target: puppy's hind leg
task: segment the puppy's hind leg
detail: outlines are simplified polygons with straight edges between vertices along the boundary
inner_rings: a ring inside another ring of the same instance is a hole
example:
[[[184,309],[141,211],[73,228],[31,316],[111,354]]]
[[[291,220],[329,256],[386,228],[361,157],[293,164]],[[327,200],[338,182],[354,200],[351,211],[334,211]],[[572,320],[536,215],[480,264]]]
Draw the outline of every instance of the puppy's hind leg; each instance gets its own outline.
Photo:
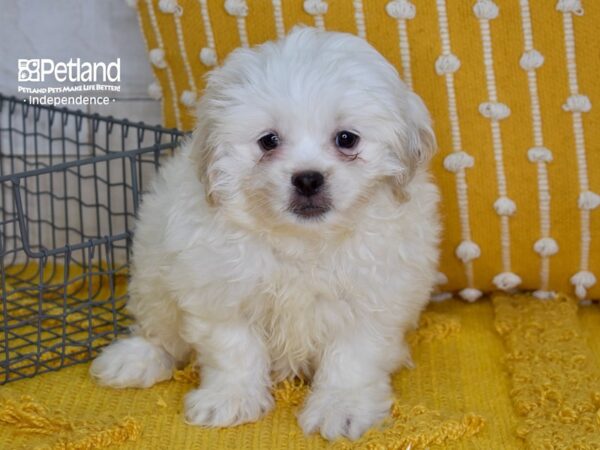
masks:
[[[127,388],[131,387],[142,388],[147,388],[161,381],[170,379],[175,365],[175,360],[165,349],[141,336],[134,336],[118,340],[103,350],[99,356],[94,360],[90,368],[90,374],[99,384],[117,388]]]
[[[157,383],[171,378],[175,366],[185,362],[191,349],[189,345],[182,340],[178,333],[178,315],[175,305],[163,302],[159,309],[150,296],[146,296],[142,301],[138,301],[141,297],[135,293],[128,304],[128,309],[133,313],[137,320],[132,335],[114,342],[103,350],[90,366],[90,374],[99,384],[117,388],[126,388],[130,387],[147,388]]]

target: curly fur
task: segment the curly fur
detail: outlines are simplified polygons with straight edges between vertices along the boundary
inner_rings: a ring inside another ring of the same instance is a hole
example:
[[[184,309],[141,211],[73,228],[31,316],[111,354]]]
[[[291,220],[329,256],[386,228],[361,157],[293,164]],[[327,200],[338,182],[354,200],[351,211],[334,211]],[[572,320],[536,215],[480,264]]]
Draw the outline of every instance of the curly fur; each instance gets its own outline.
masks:
[[[394,68],[364,40],[350,35],[297,27],[283,40],[233,52],[222,67],[210,73],[205,94],[199,104],[197,129],[189,143],[162,168],[140,208],[134,242],[129,308],[137,320],[133,336],[109,346],[94,362],[90,372],[103,384],[119,387],[145,387],[168,377],[168,369],[193,357],[201,368],[201,385],[185,398],[186,419],[190,424],[227,426],[256,420],[274,404],[270,392],[271,382],[293,376],[312,378],[312,392],[298,419],[306,433],[319,430],[329,440],[342,435],[355,439],[387,414],[391,403],[390,372],[411,362],[403,334],[416,324],[435,284],[439,227],[436,210],[439,195],[425,168],[435,146],[429,116],[421,100],[403,84]],[[323,172],[331,210],[315,218],[298,217],[289,207],[295,196],[290,176],[305,169]],[[335,133],[346,128],[361,136],[354,153],[349,156],[335,147]],[[278,148],[265,153],[256,141],[268,131],[277,131],[282,142]]]

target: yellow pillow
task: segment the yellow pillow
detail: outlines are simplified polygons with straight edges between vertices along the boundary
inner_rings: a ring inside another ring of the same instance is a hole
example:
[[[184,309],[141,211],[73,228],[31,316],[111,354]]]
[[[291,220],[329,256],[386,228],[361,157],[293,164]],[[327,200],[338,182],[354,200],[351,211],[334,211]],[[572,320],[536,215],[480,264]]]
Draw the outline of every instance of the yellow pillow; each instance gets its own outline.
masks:
[[[600,113],[591,105],[600,103],[600,32],[600,2],[576,0],[479,0],[461,1],[439,0],[288,0],[140,0],[128,2],[137,8],[157,82],[148,87],[151,95],[163,98],[164,125],[189,130],[195,125],[190,107],[203,90],[203,73],[222,61],[235,47],[253,45],[281,36],[294,25],[301,23],[326,29],[354,33],[366,38],[395,65],[407,83],[422,97],[433,115],[440,151],[431,166],[443,193],[444,238],[441,271],[447,278],[442,290],[459,292],[464,299],[474,300],[484,291],[515,288],[533,290],[542,298],[554,291],[573,292],[581,298],[600,298],[600,215]]]

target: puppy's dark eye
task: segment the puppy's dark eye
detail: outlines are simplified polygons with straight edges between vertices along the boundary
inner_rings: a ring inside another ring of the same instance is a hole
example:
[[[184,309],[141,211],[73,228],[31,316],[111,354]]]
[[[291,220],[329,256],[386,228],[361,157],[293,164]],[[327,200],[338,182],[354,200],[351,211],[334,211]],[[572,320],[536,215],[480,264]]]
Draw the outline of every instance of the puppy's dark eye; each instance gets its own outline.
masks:
[[[258,142],[263,151],[269,151],[274,149],[278,146],[280,142],[279,137],[277,134],[272,133],[268,133],[259,139]]]
[[[349,131],[344,130],[337,133],[335,138],[335,142],[338,147],[342,149],[352,149],[357,145],[359,140],[359,136]]]

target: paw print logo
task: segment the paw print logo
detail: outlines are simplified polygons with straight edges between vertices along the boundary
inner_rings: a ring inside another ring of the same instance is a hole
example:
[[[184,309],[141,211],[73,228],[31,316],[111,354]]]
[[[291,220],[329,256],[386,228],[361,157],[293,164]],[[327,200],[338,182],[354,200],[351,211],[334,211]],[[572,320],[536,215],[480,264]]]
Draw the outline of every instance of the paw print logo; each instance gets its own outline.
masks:
[[[40,81],[40,59],[18,59],[18,82],[36,82]]]

